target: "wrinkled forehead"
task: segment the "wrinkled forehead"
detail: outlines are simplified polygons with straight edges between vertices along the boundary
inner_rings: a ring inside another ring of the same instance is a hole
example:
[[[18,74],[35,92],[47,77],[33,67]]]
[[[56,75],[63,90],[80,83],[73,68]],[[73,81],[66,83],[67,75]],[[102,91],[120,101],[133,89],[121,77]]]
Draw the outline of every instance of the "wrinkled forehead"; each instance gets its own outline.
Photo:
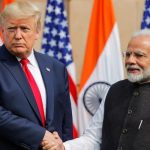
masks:
[[[7,16],[3,18],[2,17],[1,25],[3,25],[7,22],[10,22],[12,20],[29,20],[27,19],[31,20],[35,20],[33,21],[37,22],[37,18],[33,15],[28,16],[26,15],[27,16],[23,15],[25,16],[21,15],[23,16],[13,15],[9,15]]]
[[[26,24],[31,22],[35,23],[35,18],[34,17],[31,17],[27,18],[8,18],[6,19],[6,23],[9,24],[22,23],[26,23]]]
[[[131,51],[139,50],[144,51],[150,51],[150,35],[138,35],[140,36],[132,37],[128,44],[127,49]]]

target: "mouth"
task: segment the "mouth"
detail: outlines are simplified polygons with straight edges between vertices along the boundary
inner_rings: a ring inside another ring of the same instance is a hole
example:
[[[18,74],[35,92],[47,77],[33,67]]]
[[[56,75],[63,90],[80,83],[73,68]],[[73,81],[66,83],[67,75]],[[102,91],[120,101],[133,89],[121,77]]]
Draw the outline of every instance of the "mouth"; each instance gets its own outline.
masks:
[[[128,68],[127,71],[129,73],[134,73],[135,74],[141,72],[140,69],[136,68]]]
[[[17,48],[20,47],[24,48],[23,47],[25,46],[21,43],[13,43],[13,46]]]

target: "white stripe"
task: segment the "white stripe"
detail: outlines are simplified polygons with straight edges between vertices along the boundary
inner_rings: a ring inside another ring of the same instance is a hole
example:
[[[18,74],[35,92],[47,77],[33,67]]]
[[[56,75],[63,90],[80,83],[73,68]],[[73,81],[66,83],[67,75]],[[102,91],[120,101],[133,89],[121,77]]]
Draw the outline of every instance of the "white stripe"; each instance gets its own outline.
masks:
[[[71,91],[70,93],[71,102],[72,112],[73,124],[77,131],[78,131],[78,117],[77,104],[75,103],[76,99],[75,101],[71,94]],[[67,66],[67,70],[73,81],[75,86],[76,86],[76,79],[75,66],[73,61],[71,64]]]
[[[78,125],[77,112],[77,107],[74,100],[73,99],[73,98],[70,94],[71,100],[71,105],[72,109],[73,123],[76,128],[77,129],[78,129]]]
[[[76,81],[76,76],[75,65],[73,61],[72,63],[67,66],[67,70],[70,75],[71,76],[73,81],[75,84],[75,86],[77,82]]]

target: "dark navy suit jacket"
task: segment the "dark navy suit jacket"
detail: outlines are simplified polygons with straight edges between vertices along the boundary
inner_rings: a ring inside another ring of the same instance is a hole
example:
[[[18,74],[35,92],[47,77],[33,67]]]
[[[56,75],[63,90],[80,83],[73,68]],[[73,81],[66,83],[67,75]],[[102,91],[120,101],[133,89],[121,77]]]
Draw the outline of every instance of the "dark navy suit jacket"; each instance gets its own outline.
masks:
[[[40,143],[43,138],[46,129],[50,131],[54,130],[58,132],[63,141],[67,140],[72,139],[72,120],[71,107],[68,86],[68,78],[66,70],[63,64],[46,55],[34,52],[36,58],[43,78],[46,90],[47,97],[46,106],[46,127],[43,129],[42,124],[36,103],[30,87],[19,62],[13,55],[8,52],[4,45],[0,49],[0,150],[22,150],[26,149],[33,150],[38,150]]]

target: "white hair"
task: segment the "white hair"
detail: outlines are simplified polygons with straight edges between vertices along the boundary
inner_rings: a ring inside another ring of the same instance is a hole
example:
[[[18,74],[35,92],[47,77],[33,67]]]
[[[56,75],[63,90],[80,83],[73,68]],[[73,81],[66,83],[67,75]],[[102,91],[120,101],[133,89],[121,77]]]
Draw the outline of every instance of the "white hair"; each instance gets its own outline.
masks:
[[[19,19],[23,19],[27,18],[32,17],[35,19],[35,23],[37,24],[37,29],[40,29],[41,27],[41,13],[38,7],[32,3],[28,1],[15,1],[15,2],[8,4],[1,13],[0,16],[0,25],[3,26],[4,26],[6,21],[8,20],[6,19],[13,19],[11,18]]]
[[[133,34],[131,38],[138,37],[136,36],[146,35],[150,36],[150,29],[142,29],[138,31],[137,31]]]

